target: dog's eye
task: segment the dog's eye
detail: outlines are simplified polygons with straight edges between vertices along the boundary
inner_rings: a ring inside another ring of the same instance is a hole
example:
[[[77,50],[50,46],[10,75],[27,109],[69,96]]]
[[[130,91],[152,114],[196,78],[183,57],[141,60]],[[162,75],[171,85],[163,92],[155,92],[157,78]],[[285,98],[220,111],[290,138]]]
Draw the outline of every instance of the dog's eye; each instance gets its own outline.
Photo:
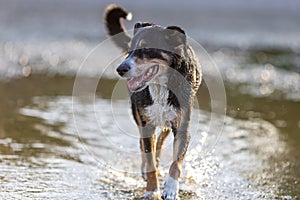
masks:
[[[145,52],[147,57],[151,59],[156,58],[160,57],[159,56],[159,55],[154,49],[148,48],[147,49]]]
[[[152,50],[149,48],[143,48],[143,52],[148,53]]]

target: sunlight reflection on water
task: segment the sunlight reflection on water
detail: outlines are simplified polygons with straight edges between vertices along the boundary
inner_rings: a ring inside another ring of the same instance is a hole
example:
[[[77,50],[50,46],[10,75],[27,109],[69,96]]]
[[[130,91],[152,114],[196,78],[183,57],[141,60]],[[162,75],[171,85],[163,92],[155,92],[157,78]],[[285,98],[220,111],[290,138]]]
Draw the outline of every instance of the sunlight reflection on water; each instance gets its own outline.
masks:
[[[118,127],[111,125],[114,119],[112,115],[104,111],[101,117],[103,123],[109,123],[105,128],[107,133],[101,134],[96,122],[89,120],[94,113],[94,107],[85,101],[75,108],[82,112],[80,123],[82,127],[80,135],[80,142],[77,140],[78,136],[75,131],[73,123],[71,97],[63,96],[56,98],[40,97],[34,97],[32,105],[21,109],[22,115],[43,119],[50,127],[59,124],[63,124],[58,131],[50,131],[42,126],[38,126],[41,131],[50,136],[59,138],[70,142],[71,146],[60,150],[56,147],[56,151],[72,156],[57,160],[59,168],[57,173],[63,173],[65,167],[74,169],[67,173],[73,175],[75,169],[86,170],[82,173],[75,172],[78,182],[71,181],[72,185],[60,185],[60,190],[66,190],[70,187],[76,188],[82,185],[81,179],[85,179],[86,187],[93,188],[85,195],[93,198],[95,188],[103,188],[97,192],[109,198],[122,198],[137,197],[143,195],[144,183],[139,174],[140,157],[139,155],[138,140],[122,133]],[[271,124],[261,119],[246,121],[242,121],[227,117],[224,132],[213,152],[201,156],[202,146],[200,142],[193,143],[188,152],[184,166],[183,176],[181,180],[181,195],[183,199],[223,199],[228,197],[237,199],[255,197],[256,199],[275,198],[275,193],[264,189],[264,186],[254,187],[257,182],[250,177],[254,174],[261,173],[269,167],[265,160],[271,156],[285,152],[285,144],[278,137],[276,128]],[[166,166],[162,165],[160,181],[162,183],[167,171],[166,167],[172,157],[169,146],[172,142],[168,141],[163,153],[163,162]],[[123,120],[128,121],[128,107],[126,101],[119,101],[117,109],[121,116],[124,114]],[[108,100],[96,99],[96,109],[110,108]],[[209,117],[208,113],[201,111],[200,127],[205,127]],[[50,158],[34,158],[39,162],[48,164],[56,161]],[[31,145],[35,148],[52,148],[40,142]],[[67,183],[69,178],[55,176],[51,180],[60,179],[62,184]],[[53,195],[62,195],[56,192],[57,186],[53,185]],[[106,137],[110,137],[116,146],[107,142]],[[1,142],[10,144],[15,142],[7,139]],[[79,163],[70,160],[74,156],[78,158]],[[45,179],[43,175],[35,174],[40,179]],[[194,134],[207,134],[201,131]],[[49,167],[44,169],[37,167],[38,170],[43,171]],[[278,190],[277,185],[272,191]],[[35,196],[33,190],[29,192]],[[31,181],[25,178],[25,182]],[[43,105],[41,110],[38,106]],[[208,132],[207,138],[211,137]],[[41,196],[39,191],[35,192]]]

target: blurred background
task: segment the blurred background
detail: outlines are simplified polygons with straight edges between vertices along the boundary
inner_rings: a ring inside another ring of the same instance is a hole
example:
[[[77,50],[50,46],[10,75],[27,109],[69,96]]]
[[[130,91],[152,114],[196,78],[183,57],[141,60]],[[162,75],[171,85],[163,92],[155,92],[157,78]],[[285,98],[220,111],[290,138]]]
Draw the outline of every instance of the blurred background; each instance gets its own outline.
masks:
[[[221,72],[225,85],[227,97],[227,116],[223,132],[214,151],[203,157],[199,156],[193,151],[188,155],[180,195],[182,199],[298,199],[300,195],[300,11],[300,2],[296,0],[278,0],[250,1],[228,0],[194,1],[189,3],[176,0],[171,2],[163,1],[149,1],[51,0],[0,0],[0,173],[0,199],[37,199],[41,198],[76,199],[133,199],[142,196],[145,185],[139,176],[109,169],[100,164],[95,158],[110,157],[114,164],[127,167],[129,161],[134,169],[140,162],[118,158],[114,148],[107,144],[97,132],[97,125],[89,120],[88,115],[83,115],[78,120],[84,122],[83,133],[79,141],[73,121],[72,104],[72,93],[75,76],[89,77],[102,67],[101,62],[77,74],[79,67],[90,51],[107,38],[103,22],[103,11],[108,4],[115,2],[134,14],[132,22],[124,22],[125,26],[130,30],[136,21],[148,21],[165,26],[177,25],[183,28],[189,36],[201,44],[207,51]],[[106,118],[101,120],[105,129],[104,134],[111,134],[122,142],[127,141],[124,135],[119,135],[120,130],[111,124],[113,118],[107,109],[110,105],[110,96],[118,78],[112,68],[111,73],[104,74],[97,90],[96,106]],[[196,122],[200,127],[206,127],[210,116],[210,98],[204,83],[199,94],[201,120]],[[124,97],[115,102],[121,119],[128,120],[129,109],[128,100]],[[78,112],[93,114],[93,106],[86,102],[79,102]],[[130,141],[123,145],[133,144],[132,150],[138,150],[138,140]],[[198,133],[205,133],[205,128]],[[92,153],[85,150],[92,149]]]

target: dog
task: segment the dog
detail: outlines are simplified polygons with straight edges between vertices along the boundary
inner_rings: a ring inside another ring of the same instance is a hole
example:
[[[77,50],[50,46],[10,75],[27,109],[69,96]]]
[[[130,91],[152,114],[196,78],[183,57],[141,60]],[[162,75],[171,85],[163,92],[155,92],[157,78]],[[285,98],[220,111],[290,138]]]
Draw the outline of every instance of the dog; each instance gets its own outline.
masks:
[[[107,6],[104,16],[106,26],[108,33],[111,37],[113,42],[125,53],[125,58],[116,70],[119,76],[126,78],[131,101],[132,113],[140,133],[140,145],[142,156],[142,174],[147,182],[146,191],[144,199],[155,198],[160,195],[159,191],[158,172],[159,159],[165,138],[172,132],[174,136],[173,149],[173,160],[166,178],[163,191],[161,197],[166,200],[178,199],[179,184],[178,180],[182,171],[182,165],[188,146],[190,139],[190,131],[189,129],[194,98],[201,83],[201,67],[191,47],[188,43],[185,32],[179,26],[172,26],[164,27],[148,22],[143,23],[139,22],[134,25],[133,37],[128,34],[122,22],[122,19],[130,20],[131,14],[115,4]],[[161,132],[158,138],[156,136],[157,128],[160,128]]]

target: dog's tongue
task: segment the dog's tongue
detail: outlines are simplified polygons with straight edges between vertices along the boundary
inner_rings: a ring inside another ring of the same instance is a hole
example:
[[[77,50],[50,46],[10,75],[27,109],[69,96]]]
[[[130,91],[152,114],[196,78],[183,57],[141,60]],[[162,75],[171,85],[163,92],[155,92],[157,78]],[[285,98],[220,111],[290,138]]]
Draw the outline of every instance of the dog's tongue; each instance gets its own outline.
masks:
[[[138,89],[140,87],[144,80],[143,77],[143,75],[140,76],[136,77],[135,77],[128,80],[127,83],[129,90],[134,91]]]

